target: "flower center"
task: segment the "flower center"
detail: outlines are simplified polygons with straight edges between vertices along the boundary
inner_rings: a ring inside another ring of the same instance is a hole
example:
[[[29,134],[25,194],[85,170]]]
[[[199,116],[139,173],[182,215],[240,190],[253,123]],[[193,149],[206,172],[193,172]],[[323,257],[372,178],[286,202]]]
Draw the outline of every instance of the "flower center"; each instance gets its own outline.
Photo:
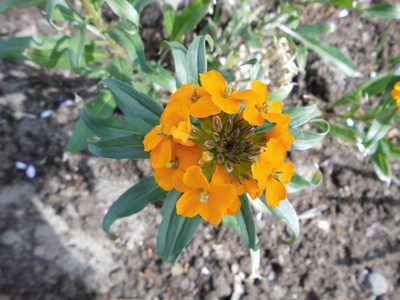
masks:
[[[281,171],[273,171],[270,176],[271,176],[276,180],[280,182],[282,181],[283,177],[283,172]]]
[[[269,106],[272,105],[268,102],[270,101],[266,101],[266,103],[265,101],[260,109],[260,112],[268,113]]]
[[[233,94],[235,90],[234,89],[231,85],[228,84],[225,88],[224,91],[227,98],[228,98]]]
[[[178,168],[178,164],[179,165],[177,160],[175,161],[172,160],[166,164],[165,167],[169,168],[173,167]]]
[[[197,102],[200,98],[201,97],[197,94],[196,85],[192,85],[193,93],[193,94],[190,99],[193,103]]]
[[[209,196],[208,192],[207,190],[203,190],[197,198],[197,201],[199,201],[203,203],[207,203]]]

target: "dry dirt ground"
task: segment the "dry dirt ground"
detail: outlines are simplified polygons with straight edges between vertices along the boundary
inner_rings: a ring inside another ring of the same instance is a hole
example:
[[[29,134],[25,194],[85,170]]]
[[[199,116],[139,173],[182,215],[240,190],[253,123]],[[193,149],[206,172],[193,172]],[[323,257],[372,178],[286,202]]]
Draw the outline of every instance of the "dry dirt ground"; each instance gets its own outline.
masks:
[[[122,235],[116,242],[109,240],[101,228],[102,218],[115,199],[142,177],[152,175],[148,161],[113,160],[96,157],[86,151],[73,156],[66,156],[63,150],[78,116],[76,105],[63,107],[59,104],[73,97],[73,92],[90,101],[96,94],[96,81],[80,78],[70,72],[44,69],[27,63],[18,63],[3,59],[0,66],[0,299],[106,299],[113,298],[136,299],[375,299],[399,299],[400,291],[400,165],[392,162],[393,180],[390,187],[378,180],[369,161],[359,150],[328,136],[315,150],[290,153],[299,173],[307,176],[318,163],[324,175],[324,181],[320,187],[291,195],[289,199],[301,217],[301,234],[299,240],[291,247],[278,243],[280,237],[288,238],[289,232],[283,223],[268,215],[258,215],[256,224],[261,242],[261,273],[265,279],[252,282],[247,279],[250,272],[250,259],[237,234],[223,225],[213,226],[203,222],[194,238],[173,267],[162,263],[156,252],[156,237],[161,218],[158,207],[150,205],[139,214],[117,222],[112,229]],[[355,61],[365,77],[356,80],[348,78],[315,55],[310,55],[306,73],[297,77],[298,87],[291,98],[299,98],[304,94],[313,94],[321,100],[321,106],[330,103],[368,78],[371,56],[388,22],[368,19],[357,13],[351,13],[347,18],[337,19],[338,30],[334,33],[323,37]],[[0,17],[0,24],[20,24],[11,31],[11,36],[21,36],[50,31],[39,11],[33,10],[12,11]],[[396,22],[390,33],[377,63],[383,64],[390,58],[400,56],[400,23]],[[324,21],[337,17],[338,8],[323,9],[319,6],[308,6],[304,12],[312,22]],[[30,180],[25,172],[14,168],[18,160],[36,167],[36,177]],[[53,112],[48,118],[40,118],[40,113],[50,108]],[[371,105],[378,99],[371,99]]]

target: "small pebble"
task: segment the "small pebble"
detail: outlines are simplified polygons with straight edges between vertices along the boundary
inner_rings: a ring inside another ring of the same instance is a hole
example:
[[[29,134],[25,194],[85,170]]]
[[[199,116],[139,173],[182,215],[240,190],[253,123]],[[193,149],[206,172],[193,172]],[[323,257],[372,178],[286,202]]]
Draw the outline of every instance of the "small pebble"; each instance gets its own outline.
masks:
[[[40,118],[47,118],[52,115],[53,111],[49,109],[47,110],[45,110],[40,113]]]
[[[66,100],[61,102],[59,106],[62,107],[68,107],[72,106],[74,102],[72,101],[74,100],[68,99]]]
[[[15,168],[18,170],[26,170],[28,166],[26,163],[20,161],[16,161],[15,164]]]
[[[36,169],[33,165],[29,165],[26,170],[26,176],[30,179],[31,179],[35,178],[36,174]]]
[[[377,72],[373,71],[375,72],[371,72],[370,75],[371,78],[375,78],[377,76]]]
[[[385,277],[379,273],[370,273],[368,277],[368,284],[371,289],[372,293],[378,296],[385,294],[388,290],[389,289],[389,285]]]
[[[349,12],[347,9],[344,9],[340,11],[338,16],[339,18],[343,18],[347,16],[348,16]]]
[[[350,118],[347,118],[346,120],[346,124],[351,127],[355,126],[354,125],[354,120]]]
[[[201,269],[201,273],[206,276],[210,275],[210,270],[206,267],[202,267]]]
[[[260,221],[263,219],[263,213],[262,212],[258,212],[256,216],[257,220]]]

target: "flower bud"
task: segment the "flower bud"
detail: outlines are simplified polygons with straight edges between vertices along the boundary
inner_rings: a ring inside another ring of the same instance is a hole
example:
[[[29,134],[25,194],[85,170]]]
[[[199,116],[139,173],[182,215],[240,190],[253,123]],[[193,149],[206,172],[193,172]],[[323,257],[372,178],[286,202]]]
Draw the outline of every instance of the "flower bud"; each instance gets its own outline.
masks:
[[[239,157],[235,156],[233,156],[232,159],[233,162],[237,164],[240,164],[241,161]]]
[[[253,144],[253,140],[247,139],[246,141],[245,139],[243,145],[246,147],[248,147],[252,145]]]
[[[216,115],[214,115],[213,118],[213,127],[215,131],[220,131],[222,128],[222,122],[220,117]]]
[[[255,132],[255,128],[254,126],[250,126],[246,128],[242,131],[241,135],[244,137],[252,134]]]
[[[251,155],[255,156],[260,154],[266,151],[265,150],[263,147],[259,146],[254,146],[256,147],[252,147],[247,150],[247,152]]]
[[[241,129],[237,128],[233,131],[232,136],[234,137],[238,137],[240,134],[240,130]]]
[[[204,146],[209,149],[213,149],[216,145],[213,141],[209,140],[207,140],[206,142],[205,140]]]
[[[245,151],[245,147],[244,146],[240,146],[236,148],[236,152],[239,153],[241,153]]]
[[[233,164],[231,162],[227,161],[228,162],[225,162],[223,166],[225,170],[229,173],[231,173],[234,169]]]
[[[223,162],[224,164],[225,159],[223,155],[222,154],[218,154],[220,155],[217,155],[216,159],[218,163],[222,164]]]
[[[225,123],[224,127],[224,131],[229,133],[232,130],[233,126],[233,121],[232,119],[228,119]]]
[[[241,158],[243,161],[248,162],[252,162],[254,160],[253,156],[252,156],[248,154],[244,154]]]
[[[214,141],[218,142],[220,140],[220,136],[217,132],[213,132],[212,134]]]

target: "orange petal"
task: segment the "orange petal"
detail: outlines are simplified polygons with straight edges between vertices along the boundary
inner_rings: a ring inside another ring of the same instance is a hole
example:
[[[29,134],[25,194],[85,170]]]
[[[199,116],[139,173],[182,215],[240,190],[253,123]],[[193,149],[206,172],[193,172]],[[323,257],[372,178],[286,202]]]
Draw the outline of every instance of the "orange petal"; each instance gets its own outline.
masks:
[[[252,102],[247,102],[246,105],[245,109],[243,111],[243,118],[249,122],[249,124],[256,126],[261,126],[263,125],[265,121],[259,110],[256,108]]]
[[[202,193],[202,189],[194,189],[186,192],[179,198],[176,204],[177,214],[185,216],[190,218],[196,216],[200,211],[204,203],[201,202],[197,200],[198,196]]]
[[[242,100],[246,101],[250,101],[256,104],[259,100],[259,95],[255,92],[251,90],[246,90],[242,91],[234,91],[232,95],[228,98]]]
[[[207,91],[209,93],[214,96],[216,96],[225,97],[225,93],[226,81],[222,75],[216,71],[213,70],[202,74],[200,74],[200,78],[202,85]]]
[[[286,187],[280,182],[270,176],[268,179],[266,191],[266,197],[267,203],[268,205],[273,207],[274,208],[278,206],[280,201],[286,199],[287,195]]]
[[[252,199],[253,200],[261,196],[263,192],[263,189],[260,188],[258,184],[254,179],[255,178],[251,178],[248,180],[244,180],[243,183],[244,186],[246,191],[250,196]]]
[[[263,190],[266,188],[268,178],[272,171],[272,166],[271,162],[264,160],[259,160],[258,162],[254,162],[251,166],[251,171],[253,175],[254,179],[256,179],[258,183],[259,188]]]
[[[151,151],[150,156],[150,158],[151,164],[154,169],[159,168],[165,167],[166,164],[171,160],[172,154],[172,149],[173,141],[169,138],[165,138]]]
[[[161,141],[165,136],[159,134],[162,133],[162,130],[158,129],[163,126],[158,125],[154,127],[153,128],[145,137],[143,142],[145,151],[149,151],[155,148]]]
[[[270,139],[267,145],[266,151],[260,155],[259,156],[259,160],[262,161],[269,161],[272,165],[273,169],[275,170],[281,166],[285,159],[287,151],[285,146],[283,142],[278,139]]]
[[[171,132],[174,139],[176,141],[183,144],[187,142],[189,137],[190,137],[190,132],[191,126],[190,122],[182,121],[180,121],[177,127],[172,127]]]
[[[270,123],[274,123],[280,126],[288,126],[291,120],[291,117],[285,114],[277,113],[273,113],[267,112],[269,113],[261,113],[264,119],[268,120]]]
[[[190,187],[186,185],[183,181],[183,177],[185,172],[186,171],[180,168],[177,168],[173,174],[172,175],[172,179],[173,187],[177,190],[181,192],[185,192],[191,189],[190,188]]]
[[[231,184],[232,180],[230,174],[224,170],[224,169],[221,165],[217,165],[212,178],[211,183],[212,185]]]
[[[228,184],[226,185],[221,185],[211,186],[209,192],[209,197],[207,203],[201,208],[200,213],[204,220],[208,221],[212,224],[216,225],[220,223],[223,216],[227,214],[228,208],[231,203],[237,198],[237,193],[235,188],[232,185]]]
[[[168,168],[164,167],[162,168],[155,169],[154,174],[155,179],[160,187],[165,190],[168,191],[172,190],[173,186],[173,184],[172,177],[176,169],[177,168],[172,167]]]
[[[186,122],[190,122],[189,110],[187,107],[183,106],[181,107],[171,107],[168,109],[166,108],[161,116],[160,120],[160,124],[164,126],[163,131],[166,135],[171,135],[172,129],[173,127],[177,127],[179,123],[183,121]]]
[[[229,206],[227,212],[227,214],[232,216],[236,214],[240,209],[241,206],[241,202],[239,198],[237,197],[236,197]]]
[[[174,93],[171,96],[172,99],[183,99],[190,100],[191,102],[191,97],[192,97],[194,93],[194,89],[196,89],[197,90],[200,86],[197,84],[196,84],[190,83],[192,84],[186,84],[182,86]]]
[[[258,100],[257,104],[261,106],[263,103],[267,101],[269,96],[268,89],[267,85],[266,85],[260,81],[255,79],[254,81],[253,79],[251,90],[256,92],[259,96],[259,100]]]
[[[214,96],[213,94],[212,99],[213,103],[217,106],[223,111],[229,114],[234,114],[238,112],[242,104],[242,102],[238,100],[224,97],[220,96]]]
[[[294,166],[292,162],[286,162],[280,166],[275,170],[273,171],[278,172],[282,172],[281,174],[282,178],[281,182],[285,185],[290,182],[291,177],[292,177],[296,174],[295,171]]]
[[[203,118],[220,113],[221,109],[212,102],[211,97],[210,95],[206,95],[201,97],[198,101],[192,104],[190,108],[190,115],[197,118]]]
[[[192,166],[187,169],[187,170],[183,177],[183,180],[185,184],[192,188],[199,188],[207,190],[209,190],[210,185],[208,181],[204,175],[203,176],[202,170],[200,167],[196,166]]]
[[[279,139],[284,145],[286,150],[289,150],[291,147],[291,143],[295,141],[295,140],[289,131],[288,126],[282,126],[276,125],[276,126],[266,133],[266,136],[271,139],[276,138],[274,139]]]
[[[179,165],[178,167],[186,171],[190,166],[197,165],[201,158],[202,158],[203,148],[197,145],[195,145],[191,147],[184,146],[180,146],[177,150],[177,154]]]

